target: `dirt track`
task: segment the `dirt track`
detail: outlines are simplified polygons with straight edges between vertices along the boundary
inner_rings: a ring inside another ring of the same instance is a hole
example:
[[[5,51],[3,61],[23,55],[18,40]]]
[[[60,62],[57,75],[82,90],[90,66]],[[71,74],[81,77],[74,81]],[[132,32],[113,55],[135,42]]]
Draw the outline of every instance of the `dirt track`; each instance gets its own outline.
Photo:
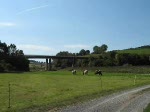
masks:
[[[63,112],[143,112],[143,110],[150,102],[150,85],[146,85],[148,86],[139,87],[131,90],[124,91],[107,96],[97,99],[95,99],[85,103],[72,106],[70,106],[61,110],[58,111]]]

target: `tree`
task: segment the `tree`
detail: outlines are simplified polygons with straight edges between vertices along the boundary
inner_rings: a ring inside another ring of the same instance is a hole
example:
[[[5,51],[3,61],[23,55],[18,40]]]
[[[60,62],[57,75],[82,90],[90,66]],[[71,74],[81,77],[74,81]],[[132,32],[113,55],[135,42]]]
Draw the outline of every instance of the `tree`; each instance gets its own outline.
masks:
[[[83,49],[81,49],[79,53],[79,55],[84,56],[82,55],[86,55],[86,51]]]
[[[24,55],[23,50],[16,50],[16,53],[15,53],[17,56],[22,55]]]
[[[17,50],[16,45],[12,44],[11,43],[8,47],[9,55],[15,55]]]
[[[90,50],[86,50],[85,52],[87,56],[88,55],[90,54]]]
[[[57,67],[65,68],[66,67],[71,67],[73,62],[73,59],[54,59],[54,65]],[[74,56],[74,54],[70,53],[67,51],[62,51],[58,53],[57,52],[56,56]]]
[[[100,48],[102,52],[106,52],[108,47],[106,44],[103,44]]]
[[[105,44],[104,44],[100,46],[94,46],[93,49],[93,53],[96,54],[101,54],[107,51],[108,46]]]
[[[93,48],[93,52],[94,54],[98,54],[98,51],[99,47],[98,46],[94,46]]]
[[[0,43],[0,54],[3,55],[7,55],[8,53],[8,48],[6,43],[1,43],[1,40]]]
[[[22,50],[18,50],[15,44],[10,44],[9,47],[6,43],[2,43],[0,40],[0,61],[1,69],[0,71],[16,71],[14,70],[19,71],[29,71],[29,62],[24,56],[24,54]]]

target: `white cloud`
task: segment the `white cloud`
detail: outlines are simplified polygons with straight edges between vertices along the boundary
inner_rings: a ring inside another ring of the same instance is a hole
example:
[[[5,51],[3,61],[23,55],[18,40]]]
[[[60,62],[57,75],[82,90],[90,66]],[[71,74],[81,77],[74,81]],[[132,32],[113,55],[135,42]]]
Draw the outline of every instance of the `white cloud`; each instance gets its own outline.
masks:
[[[27,9],[24,10],[17,13],[17,15],[18,15],[28,12],[39,9],[44,8],[50,6],[48,5],[44,5],[40,6]]]
[[[77,45],[64,45],[65,48],[74,49],[78,49],[78,48],[82,49],[86,49],[91,47],[87,45],[83,45],[79,44]]]
[[[55,54],[56,50],[55,52],[55,49],[45,46],[33,45],[17,45],[17,48],[24,51],[25,54],[33,54],[46,55]]]
[[[8,22],[0,22],[0,27],[9,27],[17,25],[16,24]]]

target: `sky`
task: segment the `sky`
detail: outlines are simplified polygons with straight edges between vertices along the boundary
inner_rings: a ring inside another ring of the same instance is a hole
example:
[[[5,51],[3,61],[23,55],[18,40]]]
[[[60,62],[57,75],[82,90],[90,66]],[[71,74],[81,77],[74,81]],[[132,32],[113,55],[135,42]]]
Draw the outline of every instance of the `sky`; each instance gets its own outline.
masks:
[[[61,51],[68,51],[72,53],[78,52],[82,49],[89,50],[92,52],[95,45],[100,46],[105,43],[108,47],[108,50],[115,50],[131,48],[138,47],[144,45],[150,45],[150,0],[0,0],[0,41],[9,44],[15,44],[19,50],[23,50],[25,54],[51,55],[54,55]]]

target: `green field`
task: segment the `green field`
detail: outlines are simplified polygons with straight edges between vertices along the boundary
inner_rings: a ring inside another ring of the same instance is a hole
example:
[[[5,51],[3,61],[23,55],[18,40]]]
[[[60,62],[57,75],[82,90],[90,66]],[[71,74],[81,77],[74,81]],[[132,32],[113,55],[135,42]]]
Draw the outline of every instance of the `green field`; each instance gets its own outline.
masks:
[[[148,48],[137,48],[139,49],[134,49],[120,50],[116,52],[121,53],[125,53],[136,54],[149,55],[150,55],[150,49]]]
[[[94,73],[90,71],[88,75],[89,76],[83,76],[81,71],[77,71],[77,75],[72,75],[70,71],[56,71],[52,72],[37,72],[15,73],[1,73],[0,76],[0,112],[14,112],[19,111],[17,112],[27,111],[25,112],[34,111],[39,111],[43,112],[44,111],[58,108],[64,106],[79,102],[80,101],[81,102],[104,95],[110,94],[119,90],[130,88],[137,86],[148,84],[150,84],[150,76],[148,75],[143,75],[131,73],[105,73],[102,77],[94,75]],[[11,98],[10,102],[11,106],[12,107],[8,108],[8,83],[10,83],[10,88]],[[134,84],[135,74],[136,76],[136,81]],[[101,81],[101,77],[102,79],[102,84]]]

